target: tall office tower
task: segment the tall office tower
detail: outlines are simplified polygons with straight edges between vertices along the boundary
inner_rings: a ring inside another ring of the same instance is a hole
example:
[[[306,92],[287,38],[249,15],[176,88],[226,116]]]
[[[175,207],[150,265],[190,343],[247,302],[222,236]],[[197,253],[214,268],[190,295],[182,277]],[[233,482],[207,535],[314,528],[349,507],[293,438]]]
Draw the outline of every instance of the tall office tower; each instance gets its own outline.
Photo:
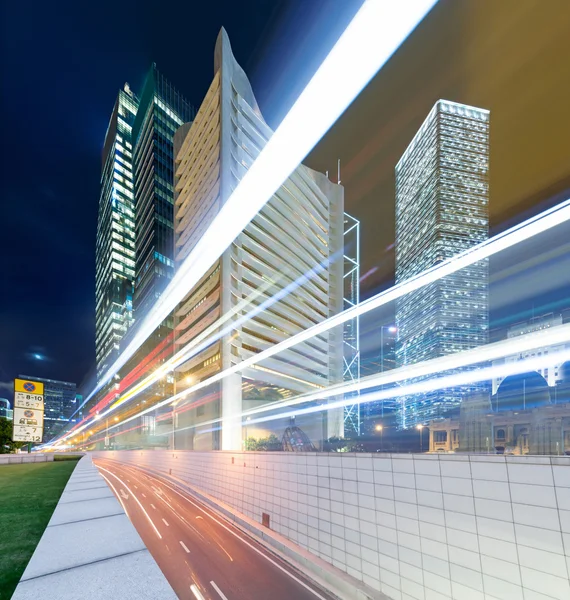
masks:
[[[179,350],[206,330],[216,328],[220,317],[225,320],[223,337],[177,369],[177,391],[244,360],[341,311],[343,300],[343,220],[344,190],[323,175],[301,165],[286,180],[265,206],[190,292],[175,312],[175,344]],[[226,32],[222,29],[216,42],[214,79],[191,127],[184,126],[176,136],[175,259],[179,266],[193,249],[269,139],[272,133],[262,116],[245,73],[234,59]],[[251,426],[241,420],[242,410],[300,393],[317,390],[342,380],[342,325],[339,330],[326,332],[258,364],[224,378],[218,388],[212,388],[208,401],[179,415],[178,426],[191,436],[176,442],[194,449],[243,449],[243,436],[260,437],[303,429],[314,442],[343,433],[343,413],[341,409]],[[243,316],[282,292],[282,297],[245,322],[239,321]],[[221,432],[211,427],[192,429],[193,425],[212,418],[222,418]]]
[[[174,273],[173,208],[173,137],[176,130],[184,123],[191,120],[194,115],[194,109],[157,70],[154,63],[146,78],[140,100],[139,108],[133,126],[135,198],[135,221],[136,243],[134,309],[137,321],[143,317],[163,291]]]
[[[488,238],[489,160],[489,111],[439,99],[433,108],[396,166],[396,282],[402,282]],[[403,297],[396,304],[396,323],[398,330],[397,359],[399,366],[408,365],[485,345],[488,339],[488,261],[482,261]],[[447,389],[403,398],[399,423],[405,428],[427,422],[460,403],[463,397],[477,387]]]
[[[77,405],[77,387],[75,383],[68,382],[24,375],[20,375],[20,379],[25,379],[44,383],[44,426],[43,441],[47,442],[60,434],[68,423]]]
[[[119,92],[106,133],[102,157],[102,171],[96,247],[96,350],[97,378],[101,376],[111,365],[118,354],[120,341],[133,321],[132,308],[132,299],[135,270],[134,205],[134,194],[132,160],[132,128],[139,102],[126,83],[124,89]]]

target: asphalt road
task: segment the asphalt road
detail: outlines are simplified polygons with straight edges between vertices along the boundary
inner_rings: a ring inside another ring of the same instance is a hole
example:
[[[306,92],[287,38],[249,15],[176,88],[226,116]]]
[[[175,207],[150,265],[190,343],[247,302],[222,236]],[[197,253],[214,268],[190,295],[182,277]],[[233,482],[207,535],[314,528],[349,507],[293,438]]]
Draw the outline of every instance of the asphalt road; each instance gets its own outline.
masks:
[[[311,582],[223,518],[215,514],[205,505],[188,493],[169,482],[142,468],[107,459],[95,458],[94,462],[113,490],[151,553],[179,598],[187,600],[333,600],[332,596],[315,587]]]

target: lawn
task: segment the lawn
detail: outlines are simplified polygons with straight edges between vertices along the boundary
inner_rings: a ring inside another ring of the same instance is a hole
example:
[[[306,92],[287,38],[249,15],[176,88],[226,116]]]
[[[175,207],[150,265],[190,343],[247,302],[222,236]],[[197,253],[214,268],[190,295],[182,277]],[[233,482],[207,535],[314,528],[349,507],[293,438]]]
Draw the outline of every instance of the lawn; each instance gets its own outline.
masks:
[[[75,460],[56,462],[0,465],[0,600],[9,600],[49,521],[64,488],[77,463]]]

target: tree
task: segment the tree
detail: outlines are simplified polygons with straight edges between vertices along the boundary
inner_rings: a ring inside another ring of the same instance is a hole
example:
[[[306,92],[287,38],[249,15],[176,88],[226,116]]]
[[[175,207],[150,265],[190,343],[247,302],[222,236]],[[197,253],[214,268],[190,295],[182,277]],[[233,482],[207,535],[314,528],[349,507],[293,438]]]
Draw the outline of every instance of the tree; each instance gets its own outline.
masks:
[[[0,454],[12,453],[26,444],[23,442],[12,442],[13,430],[13,422],[4,417],[0,417]]]

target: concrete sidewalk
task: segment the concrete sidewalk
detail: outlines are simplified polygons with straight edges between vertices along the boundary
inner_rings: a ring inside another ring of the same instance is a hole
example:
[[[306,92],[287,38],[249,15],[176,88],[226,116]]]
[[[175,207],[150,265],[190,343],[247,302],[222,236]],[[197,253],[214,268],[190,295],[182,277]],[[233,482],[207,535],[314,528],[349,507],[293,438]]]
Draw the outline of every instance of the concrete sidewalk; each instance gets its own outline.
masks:
[[[107,597],[116,597],[122,600],[155,599],[177,599],[175,594],[107,484],[94,465],[90,456],[85,456],[79,462],[70,478],[48,525],[13,595],[13,600],[78,600],[97,600]]]

